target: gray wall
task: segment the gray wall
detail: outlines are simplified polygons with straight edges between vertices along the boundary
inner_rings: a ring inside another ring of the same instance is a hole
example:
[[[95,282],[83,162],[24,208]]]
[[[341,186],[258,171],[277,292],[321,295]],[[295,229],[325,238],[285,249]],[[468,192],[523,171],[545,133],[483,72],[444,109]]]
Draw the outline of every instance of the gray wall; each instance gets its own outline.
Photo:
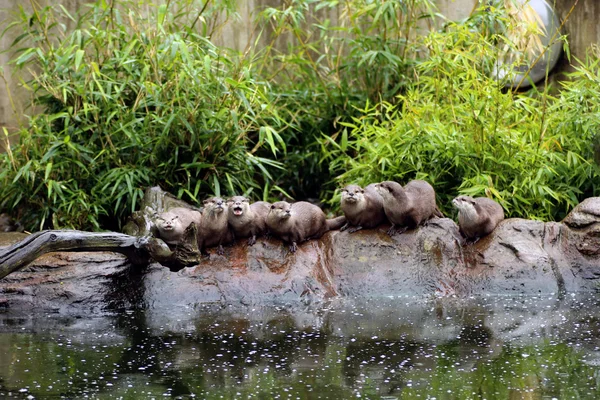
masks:
[[[587,49],[591,43],[598,43],[600,38],[600,26],[597,22],[600,18],[600,0],[556,0],[555,6],[561,19],[565,18],[573,5],[577,3],[563,30],[568,33],[571,46],[571,53],[578,58],[583,58]],[[4,80],[0,79],[0,128],[6,127],[11,131],[15,131],[24,113],[30,113],[32,110],[24,110],[22,105],[26,103],[27,93],[19,88],[18,82],[11,79],[9,61],[11,53],[1,53],[0,58],[0,65],[4,70],[8,86],[13,95],[16,112],[14,112],[8,97]],[[214,41],[218,44],[223,44],[240,49],[244,49],[251,38],[250,26],[252,25],[252,17],[253,11],[268,5],[280,4],[282,0],[239,0],[239,12],[241,21],[230,22],[222,31],[222,35]],[[479,0],[437,0],[438,6],[441,13],[450,19],[455,20],[467,17]],[[0,0],[0,21],[6,21],[12,12],[17,12],[20,5],[27,7],[29,3],[21,0]],[[68,10],[77,10],[86,0],[62,0],[61,4]],[[5,50],[19,33],[15,31],[0,39],[0,48]],[[3,147],[3,135],[0,129],[0,151]],[[332,19],[337,18],[337,12],[329,11]],[[47,4],[49,0],[40,0],[41,5]]]
[[[24,121],[23,114],[31,110],[24,110],[24,106],[27,102],[28,92],[22,88],[17,80],[11,78],[11,67],[8,63],[13,54],[8,52],[0,54],[0,70],[4,70],[4,79],[0,78],[0,151],[3,151],[5,146],[5,137],[2,128],[6,128],[11,132],[15,131],[19,124],[20,119]],[[0,0],[0,32],[5,29],[6,23],[14,19],[19,12],[20,7],[24,7],[29,13],[31,9],[29,1],[17,0]],[[16,30],[8,31],[0,40],[0,50],[4,51],[9,48],[11,44],[20,33]],[[76,9],[84,2],[81,0],[60,0],[60,3],[68,10],[72,10]],[[49,3],[47,0],[40,0],[39,4],[43,6]],[[12,105],[7,90],[7,85],[12,96]],[[70,21],[67,21],[67,27]]]

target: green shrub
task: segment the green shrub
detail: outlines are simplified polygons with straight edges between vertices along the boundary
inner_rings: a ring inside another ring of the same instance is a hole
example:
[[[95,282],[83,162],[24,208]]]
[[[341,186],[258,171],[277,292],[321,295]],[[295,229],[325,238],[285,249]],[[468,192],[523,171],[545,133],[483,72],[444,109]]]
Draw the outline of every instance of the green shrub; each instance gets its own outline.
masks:
[[[194,1],[181,1],[158,6],[143,6],[133,1],[111,2],[98,1],[80,16],[73,18],[60,6],[37,9],[31,16],[23,12],[11,28],[24,31],[17,44],[25,44],[13,61],[14,67],[35,71],[27,85],[42,112],[33,114],[19,133],[21,140],[12,152],[0,157],[0,208],[22,210],[21,218],[28,228],[69,227],[82,229],[117,228],[127,214],[136,209],[144,188],[156,184],[193,204],[208,193],[254,193],[254,197],[266,197],[275,189],[270,169],[280,168],[280,163],[256,154],[265,145],[271,155],[286,149],[278,132],[285,124],[272,105],[270,84],[251,75],[251,61],[232,51],[217,47],[208,40],[211,15],[234,10],[223,7],[229,2],[220,2],[199,11],[193,7]],[[67,19],[76,27],[70,29],[58,21]]]
[[[598,193],[598,167],[592,162],[591,133],[598,131],[598,102],[599,98],[597,61],[582,65],[571,82],[566,82],[558,98],[551,96],[548,85],[543,91],[515,92],[503,89],[504,83],[493,78],[492,70],[497,57],[498,37],[481,34],[468,23],[450,24],[445,30],[423,37],[429,56],[417,65],[415,80],[395,105],[384,101],[366,105],[352,123],[342,123],[346,128],[339,143],[324,135],[322,142],[325,158],[339,183],[356,182],[363,184],[389,179],[405,182],[412,179],[426,179],[437,189],[439,203],[447,214],[451,213],[451,199],[459,194],[493,197],[503,205],[509,216],[543,219],[560,218],[583,197]]]
[[[116,229],[138,205],[144,187],[156,184],[193,204],[208,194],[250,194],[252,198],[272,199],[286,192],[297,200],[316,196],[337,207],[336,186],[351,182],[362,184],[388,179],[428,179],[437,190],[440,206],[450,213],[449,200],[460,193],[490,196],[500,201],[509,215],[543,219],[560,218],[583,197],[598,194],[598,166],[592,162],[594,142],[600,150],[598,131],[599,74],[595,50],[557,91],[546,82],[540,89],[518,92],[503,89],[504,83],[490,77],[504,50],[520,47],[501,34],[511,24],[501,8],[487,6],[462,23],[449,23],[434,31],[439,21],[432,0],[351,0],[344,2],[325,0],[293,0],[261,11],[255,41],[242,54],[214,45],[211,40],[224,17],[235,13],[235,1],[227,0],[199,3],[193,0],[173,0],[158,6],[127,0],[107,3],[100,0],[73,18],[60,6],[36,9],[32,16],[22,11],[18,20],[7,27],[23,31],[12,48],[22,47],[13,61],[14,68],[35,72],[26,83],[36,107],[19,133],[21,142],[0,158],[0,208],[18,215],[29,229],[41,228]],[[339,21],[329,19],[339,11]]]
[[[587,197],[600,195],[600,183],[598,167],[600,163],[600,147],[598,147],[600,136],[600,48],[594,45],[589,49],[584,60],[577,60],[575,71],[567,74],[568,79],[561,82],[561,89],[557,99],[548,106],[548,129],[552,129],[555,137],[555,146],[563,151],[566,159],[564,163],[558,164],[561,168],[556,171],[570,179],[571,186],[576,189],[577,198],[581,200]]]
[[[357,109],[366,103],[382,100],[395,103],[397,94],[403,92],[411,81],[414,67],[419,61],[420,42],[415,40],[424,29],[433,23],[435,8],[432,0],[351,0],[342,2],[327,0],[296,0],[287,2],[280,7],[268,7],[259,16],[260,27],[269,40],[260,53],[260,62],[256,64],[259,74],[271,82],[278,98],[278,108],[293,127],[282,134],[289,151],[282,161],[287,167],[278,173],[278,184],[296,198],[319,197],[332,178],[328,167],[320,162],[322,157],[318,139],[323,135],[337,137],[341,129],[340,121],[351,121],[351,117],[360,115]]]

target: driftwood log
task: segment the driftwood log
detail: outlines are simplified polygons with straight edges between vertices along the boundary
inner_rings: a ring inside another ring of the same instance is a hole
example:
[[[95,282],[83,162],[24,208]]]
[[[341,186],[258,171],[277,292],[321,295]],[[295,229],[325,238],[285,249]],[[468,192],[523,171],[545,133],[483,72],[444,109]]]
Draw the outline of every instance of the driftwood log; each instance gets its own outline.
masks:
[[[177,271],[187,266],[198,264],[201,258],[196,239],[197,232],[195,226],[190,226],[186,231],[184,242],[172,248],[159,238],[155,237],[154,216],[175,207],[181,207],[194,208],[157,187],[153,187],[146,190],[141,210],[133,213],[124,228],[125,233],[107,232],[97,233],[72,230],[51,230],[39,232],[31,235],[9,247],[0,251],[0,279],[26,266],[37,258],[49,252],[107,251],[120,253],[126,255],[132,264],[140,266],[148,264],[152,259],[168,267],[173,271]]]
[[[145,249],[149,241],[142,238],[113,232],[105,233],[94,233],[78,231],[55,230],[53,231],[43,231],[34,234],[0,252],[0,279],[24,267],[45,253],[57,251],[111,251],[124,254],[135,264],[143,264],[148,262],[148,253]]]

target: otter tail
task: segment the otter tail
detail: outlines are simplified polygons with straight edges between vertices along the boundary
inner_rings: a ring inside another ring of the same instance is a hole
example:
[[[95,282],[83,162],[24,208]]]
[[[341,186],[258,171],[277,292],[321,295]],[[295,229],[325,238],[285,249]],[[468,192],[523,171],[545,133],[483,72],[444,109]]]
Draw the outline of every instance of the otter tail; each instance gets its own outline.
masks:
[[[341,216],[330,219],[327,219],[326,222],[327,231],[332,230],[339,230],[347,221],[345,216]]]

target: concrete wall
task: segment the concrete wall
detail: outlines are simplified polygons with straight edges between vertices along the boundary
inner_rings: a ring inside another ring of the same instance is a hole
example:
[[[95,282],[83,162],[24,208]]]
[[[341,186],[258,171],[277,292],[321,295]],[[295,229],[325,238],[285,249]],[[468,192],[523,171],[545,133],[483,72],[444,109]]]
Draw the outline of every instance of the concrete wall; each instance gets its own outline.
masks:
[[[555,7],[561,19],[565,18],[574,6],[573,12],[564,26],[564,31],[568,33],[571,46],[571,53],[578,58],[583,58],[587,49],[591,43],[598,43],[600,39],[600,24],[596,24],[600,16],[600,0],[555,0]],[[0,56],[0,67],[4,69],[4,74],[7,81],[0,79],[0,152],[3,146],[3,138],[2,127],[6,127],[13,132],[17,127],[22,115],[29,111],[23,109],[27,93],[19,88],[18,82],[11,79],[9,61],[11,54],[3,52]],[[214,41],[218,44],[223,44],[243,50],[253,38],[251,30],[253,15],[255,11],[269,5],[275,6],[284,0],[238,0],[240,19],[228,24],[222,31],[221,36]],[[437,5],[441,13],[453,21],[467,17],[480,0],[437,0]],[[0,21],[7,21],[12,13],[17,12],[20,5],[26,7],[30,3],[20,0],[0,0]],[[61,3],[67,10],[76,11],[87,0],[62,0]],[[0,39],[0,48],[4,50],[9,47],[19,31],[14,31]],[[15,113],[7,94],[6,83],[14,97]],[[335,10],[329,10],[330,19],[337,19],[339,12]],[[41,5],[48,4],[48,0],[38,0]],[[285,42],[278,45],[285,46]]]
[[[600,1],[596,0],[556,0],[555,7],[561,19],[561,21],[565,19],[571,10],[573,11],[564,24],[563,32],[568,34],[568,39],[570,46],[571,54],[578,58],[583,59],[587,50],[591,44],[596,44],[600,43],[600,24],[598,23],[600,19]]]
[[[25,109],[24,105],[28,103],[28,92],[22,88],[19,82],[11,77],[11,67],[8,62],[14,54],[10,52],[4,52],[0,54],[0,72],[3,72],[3,79],[0,75],[0,151],[3,151],[5,147],[5,136],[2,128],[5,128],[11,132],[15,131],[19,124],[19,120],[23,120],[23,114],[31,111]],[[31,10],[30,2],[21,0],[0,0],[0,32],[6,28],[6,24],[14,19],[19,12],[20,7],[24,7],[29,14]],[[3,51],[7,50],[20,33],[18,30],[10,30],[0,40],[0,50]],[[76,10],[84,0],[61,0],[60,3],[68,10]],[[42,7],[50,2],[46,0],[40,0],[38,4]],[[65,21],[68,27],[73,23],[70,21]]]

